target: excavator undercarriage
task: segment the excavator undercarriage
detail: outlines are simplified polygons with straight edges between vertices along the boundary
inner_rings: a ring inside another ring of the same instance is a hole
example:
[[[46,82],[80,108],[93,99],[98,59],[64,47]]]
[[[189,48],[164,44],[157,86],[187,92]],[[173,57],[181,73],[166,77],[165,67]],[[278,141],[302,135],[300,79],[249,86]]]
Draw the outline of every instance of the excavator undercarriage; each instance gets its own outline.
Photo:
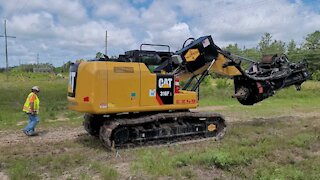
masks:
[[[100,116],[95,116],[87,114],[85,116],[84,126],[87,132],[94,136],[99,137],[105,146],[110,149],[114,148],[133,147],[144,145],[160,144],[164,144],[186,140],[202,138],[214,137],[217,139],[221,139],[224,135],[226,126],[224,118],[220,115],[215,113],[180,111],[176,112],[162,112],[134,114],[123,114],[106,117]]]

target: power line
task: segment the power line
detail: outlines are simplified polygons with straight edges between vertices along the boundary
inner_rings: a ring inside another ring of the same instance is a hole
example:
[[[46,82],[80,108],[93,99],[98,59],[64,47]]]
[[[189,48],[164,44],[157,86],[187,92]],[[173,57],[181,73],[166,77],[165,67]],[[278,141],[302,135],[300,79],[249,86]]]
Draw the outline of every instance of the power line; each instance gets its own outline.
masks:
[[[26,6],[28,2],[28,0],[25,0],[24,4],[21,6],[20,7],[17,11],[17,13],[21,12]]]
[[[7,35],[6,26],[6,18],[4,21],[4,35],[0,35],[0,37],[4,37],[5,41],[5,49],[6,63],[6,70],[7,82],[8,80],[8,57],[7,42],[7,38],[17,38],[14,36],[9,36]]]

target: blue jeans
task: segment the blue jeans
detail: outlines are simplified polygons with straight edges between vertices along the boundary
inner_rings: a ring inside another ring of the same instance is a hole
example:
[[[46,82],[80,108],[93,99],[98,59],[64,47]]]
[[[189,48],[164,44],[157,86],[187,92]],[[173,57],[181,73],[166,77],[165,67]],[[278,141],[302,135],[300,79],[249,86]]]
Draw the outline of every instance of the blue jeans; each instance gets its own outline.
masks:
[[[37,115],[29,114],[27,114],[28,116],[29,121],[28,124],[24,129],[24,131],[29,132],[27,133],[31,134],[35,133],[35,128],[38,123],[39,123],[39,119]]]

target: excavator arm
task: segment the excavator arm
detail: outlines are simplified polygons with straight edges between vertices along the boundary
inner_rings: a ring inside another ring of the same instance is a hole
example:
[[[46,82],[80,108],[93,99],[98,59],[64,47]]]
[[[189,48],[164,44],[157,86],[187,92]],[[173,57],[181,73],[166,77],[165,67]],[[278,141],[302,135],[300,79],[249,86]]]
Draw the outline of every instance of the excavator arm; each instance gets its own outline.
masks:
[[[173,73],[182,80],[186,81],[185,86],[181,89],[189,89],[193,91],[197,90],[206,76],[215,73],[231,77],[234,81],[235,94],[232,96],[238,99],[239,102],[244,105],[252,105],[274,95],[275,91],[295,84],[297,90],[301,90],[301,84],[305,81],[310,78],[310,74],[307,69],[307,62],[303,61],[296,63],[289,62],[287,56],[283,54],[282,55],[266,56],[259,62],[235,55],[223,50],[216,45],[214,43],[211,36],[204,36],[190,42],[191,43],[175,53],[172,57],[172,61],[178,65],[178,66]],[[245,69],[240,64],[244,61],[249,62],[249,68]]]

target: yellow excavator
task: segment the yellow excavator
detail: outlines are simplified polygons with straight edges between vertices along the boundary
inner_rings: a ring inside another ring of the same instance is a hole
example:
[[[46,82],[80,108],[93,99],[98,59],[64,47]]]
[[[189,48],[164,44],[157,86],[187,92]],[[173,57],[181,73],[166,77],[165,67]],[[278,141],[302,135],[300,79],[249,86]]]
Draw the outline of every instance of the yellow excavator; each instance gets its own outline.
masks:
[[[225,119],[219,114],[208,112],[195,112],[189,111],[198,107],[199,95],[199,87],[205,77],[213,73],[228,76],[233,79],[235,92],[233,96],[243,105],[252,105],[271,96],[278,90],[294,84],[299,91],[303,82],[310,78],[306,62],[291,63],[285,55],[266,56],[259,62],[235,55],[221,49],[214,43],[211,36],[204,36],[197,39],[190,38],[185,41],[181,50],[174,52],[170,52],[170,46],[158,44],[142,44],[139,50],[128,51],[116,58],[110,58],[106,56],[85,62],[75,63],[70,66],[70,73],[68,89],[68,107],[72,110],[85,113],[83,125],[86,131],[91,135],[99,137],[104,145],[108,148],[131,147],[143,145],[165,143],[200,138],[214,137],[218,139],[222,138],[225,133],[226,126]],[[250,63],[244,70],[241,64],[245,61]],[[146,50],[146,46],[150,49],[162,48],[164,50]],[[180,87],[182,81],[184,85]]]

